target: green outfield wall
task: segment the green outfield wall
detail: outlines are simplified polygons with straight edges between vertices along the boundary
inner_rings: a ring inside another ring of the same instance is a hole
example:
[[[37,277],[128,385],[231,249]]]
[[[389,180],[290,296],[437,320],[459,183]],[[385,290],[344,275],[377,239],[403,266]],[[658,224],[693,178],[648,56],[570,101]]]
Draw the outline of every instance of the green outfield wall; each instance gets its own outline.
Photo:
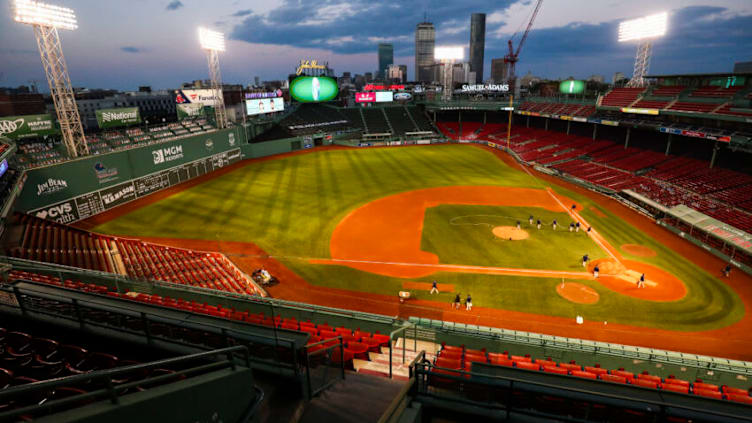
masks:
[[[27,171],[27,179],[16,205],[16,210],[63,223],[70,223],[90,217],[131,201],[211,172],[244,159],[262,157],[312,147],[311,140],[301,137],[251,144],[247,144],[242,126],[122,151],[79,159]]]

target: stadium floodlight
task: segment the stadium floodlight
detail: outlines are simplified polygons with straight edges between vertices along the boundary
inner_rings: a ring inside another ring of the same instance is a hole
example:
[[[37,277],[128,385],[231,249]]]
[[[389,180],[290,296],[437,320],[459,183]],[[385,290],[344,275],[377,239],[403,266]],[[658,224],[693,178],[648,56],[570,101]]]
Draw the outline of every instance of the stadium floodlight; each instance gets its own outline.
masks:
[[[442,83],[443,87],[442,92],[442,101],[449,101],[452,99],[453,87],[453,65],[456,60],[462,60],[464,57],[464,48],[461,46],[442,46],[434,48],[434,58],[442,63]]]
[[[75,14],[72,9],[47,4],[29,0],[15,0],[15,21],[20,23],[55,27],[59,29],[74,30],[78,28]]]
[[[225,52],[225,43],[224,34],[216,31],[214,31],[200,26],[199,31],[199,37],[200,43],[203,49],[209,50],[213,50],[221,52]]]
[[[656,38],[665,35],[667,28],[668,13],[664,12],[640,18],[626,21],[620,23],[619,28],[618,41],[622,42],[652,38]]]
[[[444,46],[442,47],[435,47],[434,52],[434,58],[438,60],[462,60],[464,57],[464,48],[460,46]]]
[[[219,64],[218,52],[225,52],[225,45],[224,34],[216,31],[210,30],[204,27],[199,27],[199,39],[202,49],[206,50],[208,62],[210,79],[210,84],[214,99],[215,120],[218,128],[226,128],[228,125],[223,97],[221,74]]]
[[[628,87],[641,87],[645,85],[644,77],[647,73],[649,66],[652,48],[652,43],[653,39],[663,36],[667,30],[668,13],[664,12],[636,19],[625,21],[619,25],[618,42],[636,41],[640,41],[637,51],[632,78],[627,84]]]
[[[42,63],[48,82],[64,143],[70,156],[88,155],[89,152],[67,67],[57,29],[74,30],[78,28],[76,17],[73,10],[66,8],[30,0],[14,0],[14,20],[20,23],[31,25],[34,31],[40,53]]]

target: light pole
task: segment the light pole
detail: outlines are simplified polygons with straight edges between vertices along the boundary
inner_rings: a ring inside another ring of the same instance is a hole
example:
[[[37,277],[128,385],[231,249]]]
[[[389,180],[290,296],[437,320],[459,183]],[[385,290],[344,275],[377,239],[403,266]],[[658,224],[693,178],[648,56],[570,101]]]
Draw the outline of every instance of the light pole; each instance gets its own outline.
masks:
[[[70,9],[29,0],[14,0],[14,21],[32,26],[36,37],[43,67],[45,71],[62,134],[63,141],[70,157],[88,155],[89,151],[71,83],[61,45],[58,29],[73,30],[78,29],[75,13]]]
[[[218,128],[222,129],[228,126],[225,107],[223,99],[221,75],[219,65],[218,52],[225,52],[225,42],[223,33],[199,27],[199,38],[202,49],[206,51],[207,55],[211,88],[215,98],[215,118]]]
[[[442,63],[443,70],[442,81],[443,88],[442,97],[442,101],[451,101],[453,92],[453,66],[456,60],[462,60],[464,57],[464,48],[460,46],[446,46],[442,47],[435,47],[434,52],[434,58]]]
[[[641,87],[645,85],[644,77],[647,73],[649,67],[652,50],[652,43],[654,39],[665,35],[667,28],[668,13],[665,12],[623,22],[620,23],[619,27],[618,42],[636,41],[640,41],[637,50],[632,77],[626,87]]]

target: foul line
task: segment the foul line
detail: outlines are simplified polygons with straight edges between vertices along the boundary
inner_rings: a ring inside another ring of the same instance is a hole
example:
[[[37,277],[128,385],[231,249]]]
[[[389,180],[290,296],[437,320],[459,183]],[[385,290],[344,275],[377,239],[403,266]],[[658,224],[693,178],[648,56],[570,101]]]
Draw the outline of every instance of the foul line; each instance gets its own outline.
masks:
[[[546,187],[546,190],[551,197],[571,216],[585,226],[590,227],[585,220],[576,211],[572,210],[564,205],[553,193],[551,187]],[[618,257],[611,251],[610,245],[606,245],[606,242],[601,240],[599,235],[595,229],[591,229],[591,233],[589,233],[590,238],[611,256],[617,263],[622,264]]]
[[[345,264],[368,264],[413,267],[433,268],[452,271],[467,271],[464,273],[509,274],[513,274],[523,276],[566,276],[569,278],[593,279],[593,275],[588,272],[581,272],[535,269],[513,268],[465,265],[443,264],[396,262],[368,260],[301,257],[294,256],[267,256],[274,259],[307,261],[313,263],[317,262],[322,263]],[[602,272],[601,275],[606,276],[617,276]]]

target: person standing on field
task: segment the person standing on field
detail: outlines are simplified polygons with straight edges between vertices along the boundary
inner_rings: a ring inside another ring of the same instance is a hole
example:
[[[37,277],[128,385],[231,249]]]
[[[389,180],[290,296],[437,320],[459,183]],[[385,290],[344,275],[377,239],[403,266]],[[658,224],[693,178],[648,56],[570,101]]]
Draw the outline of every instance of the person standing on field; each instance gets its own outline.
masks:
[[[470,295],[469,293],[466,299],[466,309],[467,311],[471,311],[472,307],[472,300]]]
[[[557,225],[557,221],[555,218],[552,223],[553,229],[555,232]]]
[[[599,267],[597,264],[594,268],[593,272],[594,276],[594,278],[598,278],[599,272]]]
[[[439,294],[439,291],[437,287],[437,281],[434,280],[432,283],[432,288],[431,286],[430,294],[435,294],[433,293]]]
[[[461,305],[460,293],[457,293],[453,304],[453,308],[459,309]]]
[[[540,230],[541,228],[541,222],[539,218],[537,221],[537,229]]]
[[[582,258],[582,266],[585,267],[587,266],[587,262],[589,259],[589,258],[588,254],[585,254]]]
[[[529,218],[529,223],[532,227],[533,222],[533,218],[534,219],[532,215],[530,215]]]
[[[639,279],[637,285],[638,288],[644,288],[645,286],[645,274],[643,273]]]

